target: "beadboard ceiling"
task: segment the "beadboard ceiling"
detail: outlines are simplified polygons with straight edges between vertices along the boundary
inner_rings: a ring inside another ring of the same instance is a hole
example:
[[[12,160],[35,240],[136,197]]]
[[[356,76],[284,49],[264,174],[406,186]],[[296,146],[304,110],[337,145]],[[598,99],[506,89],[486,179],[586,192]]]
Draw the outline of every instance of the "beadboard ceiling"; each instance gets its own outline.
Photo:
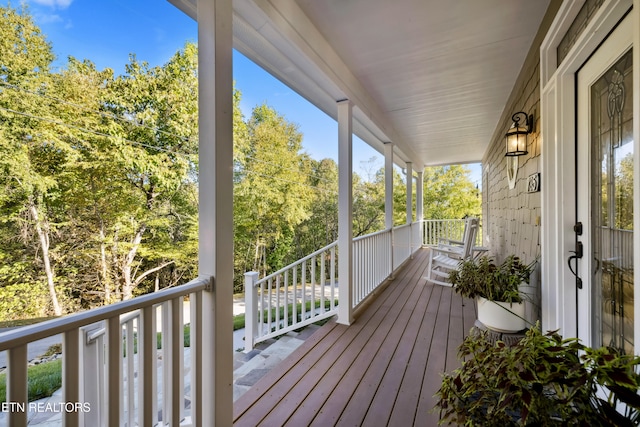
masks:
[[[416,166],[477,162],[481,160],[495,131],[515,82],[549,4],[549,0],[234,0],[234,47],[331,116],[337,117],[336,100],[349,99],[354,103],[354,132],[381,153],[384,142],[393,142],[400,165],[409,160]],[[196,0],[169,0],[195,19],[197,12]]]

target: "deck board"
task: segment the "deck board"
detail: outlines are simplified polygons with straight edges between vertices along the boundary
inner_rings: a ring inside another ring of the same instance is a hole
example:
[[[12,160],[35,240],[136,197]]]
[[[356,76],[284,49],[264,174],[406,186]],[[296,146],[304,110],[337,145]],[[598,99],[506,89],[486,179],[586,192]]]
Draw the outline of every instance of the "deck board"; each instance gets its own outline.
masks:
[[[381,294],[351,326],[340,325],[332,321],[322,327],[286,359],[271,371],[234,403],[234,426],[367,425],[437,425],[438,414],[432,411],[435,404],[434,394],[440,386],[441,375],[445,370],[459,366],[456,356],[457,347],[475,320],[475,304],[471,301],[462,299],[449,288],[427,284],[424,278],[428,262],[428,249],[423,249],[402,268]]]

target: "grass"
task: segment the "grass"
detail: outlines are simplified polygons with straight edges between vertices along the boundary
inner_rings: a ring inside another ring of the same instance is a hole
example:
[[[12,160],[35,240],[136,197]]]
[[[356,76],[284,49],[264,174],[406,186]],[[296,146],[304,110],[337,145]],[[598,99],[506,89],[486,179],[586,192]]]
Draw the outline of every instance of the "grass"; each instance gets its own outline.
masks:
[[[62,386],[62,360],[55,360],[28,367],[28,401],[32,401],[51,396],[57,390]],[[0,374],[0,402],[6,402],[6,373]]]

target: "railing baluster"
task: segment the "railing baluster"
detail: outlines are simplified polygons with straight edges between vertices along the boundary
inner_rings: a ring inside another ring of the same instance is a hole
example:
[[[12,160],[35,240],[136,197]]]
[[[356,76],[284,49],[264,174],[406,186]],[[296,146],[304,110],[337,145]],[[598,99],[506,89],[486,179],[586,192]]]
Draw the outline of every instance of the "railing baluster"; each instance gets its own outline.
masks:
[[[260,293],[258,300],[257,312],[256,315],[258,318],[257,328],[255,332],[254,339],[264,334],[264,327],[266,323],[265,316],[268,310],[270,313],[270,308],[266,306],[267,285],[264,281],[259,284]],[[256,272],[256,279],[258,275]]]
[[[280,329],[281,319],[283,314],[280,309],[282,305],[282,301],[284,300],[284,296],[283,291],[281,288],[280,277],[276,277],[275,290],[276,288],[276,300],[273,308],[275,313],[274,323],[270,329],[269,332]]]
[[[68,331],[63,334],[62,352],[63,356],[62,363],[62,402],[81,402],[79,386],[79,368],[80,364],[79,351],[80,335],[78,327]],[[66,411],[64,414],[64,423],[66,427],[79,426],[79,411]]]
[[[296,322],[296,318],[298,315],[298,265],[293,267],[293,297],[291,303],[291,325],[294,325]]]
[[[162,421],[165,422],[172,419],[171,406],[173,391],[172,377],[170,371],[173,364],[171,346],[172,346],[170,329],[171,327],[171,306],[168,300],[161,304],[162,328],[161,336],[162,342],[162,383],[163,387],[162,400]]]
[[[282,327],[288,327],[288,321],[289,311],[288,307],[289,293],[289,284],[287,280],[288,276],[285,276],[285,281],[283,289],[284,293],[283,309],[283,318]],[[294,276],[293,283],[294,289],[297,283],[296,276],[297,269],[294,269]]]
[[[306,312],[306,300],[307,300],[306,296],[307,282],[307,263],[305,260],[302,264],[302,270],[301,285],[300,287],[302,295],[301,296],[301,302],[300,317],[303,322],[305,320]],[[296,311],[294,308],[293,319],[292,323],[296,323],[297,319],[296,315]],[[295,308],[297,305],[297,300],[295,297],[293,303]],[[294,293],[296,288],[294,286]]]
[[[159,335],[162,339],[162,331],[158,329],[158,314],[162,315],[162,304],[153,305],[151,324],[152,331],[151,344],[150,344],[153,348],[153,353],[154,357],[151,358],[153,367],[152,370],[152,394],[154,397],[152,403],[152,419],[153,425],[157,424],[159,421],[160,402],[158,398],[158,379],[159,371],[158,366],[159,366],[157,353],[158,353],[157,343]]]
[[[11,402],[14,406],[9,413],[8,422],[9,426],[27,426],[27,403],[28,399],[27,376],[27,344],[7,349],[7,361],[6,390],[7,402]]]
[[[325,266],[325,255],[324,253],[320,255],[320,272],[321,270],[319,283],[320,289],[320,300],[321,308],[320,313],[324,313],[326,311],[325,302],[325,287],[326,283],[325,281],[326,277]]]
[[[315,308],[318,297],[316,295],[316,267],[317,259],[315,256],[312,260],[311,267],[311,310],[310,317],[314,317],[316,312]]]
[[[107,338],[107,366],[106,383],[107,389],[106,393],[107,399],[106,407],[108,408],[107,415],[107,425],[110,427],[116,427],[124,424],[122,417],[121,396],[120,390],[123,378],[121,365],[122,349],[121,324],[120,326],[119,316],[112,316],[106,320],[107,326],[106,330]]]
[[[126,389],[126,397],[127,403],[125,407],[127,414],[127,425],[133,425],[134,419],[133,419],[135,411],[134,376],[134,336],[133,319],[129,319],[125,324],[125,338],[126,348],[125,346],[126,355],[125,360],[127,384]]]
[[[330,269],[330,294],[331,300],[330,304],[331,310],[335,310],[335,291],[336,279],[335,275],[336,269],[335,271],[336,265],[336,250],[335,246],[331,248]]]
[[[190,341],[191,363],[192,367],[191,372],[191,413],[192,425],[197,426],[202,426],[202,409],[203,405],[202,384],[202,375],[201,375],[203,364],[202,337],[202,291],[191,294],[190,301]]]
[[[182,373],[184,355],[183,344],[184,340],[183,303],[182,297],[176,297],[171,302],[171,325],[169,334],[170,338],[171,366],[171,384],[172,388],[171,395],[171,426],[179,426],[183,416],[184,400],[184,379]]]
[[[154,306],[147,306],[142,309],[141,314],[141,320],[138,326],[138,356],[139,376],[138,381],[139,425],[148,425],[153,423],[152,413],[153,409],[153,401],[157,395],[153,391],[153,372],[155,365],[152,361],[157,358],[156,353],[156,341],[154,338],[153,316]]]
[[[272,279],[268,279],[268,297],[267,302],[268,306],[267,329],[267,333],[270,333],[272,328],[272,311],[273,299]],[[276,304],[278,304],[279,300],[279,294],[280,293],[276,294]]]

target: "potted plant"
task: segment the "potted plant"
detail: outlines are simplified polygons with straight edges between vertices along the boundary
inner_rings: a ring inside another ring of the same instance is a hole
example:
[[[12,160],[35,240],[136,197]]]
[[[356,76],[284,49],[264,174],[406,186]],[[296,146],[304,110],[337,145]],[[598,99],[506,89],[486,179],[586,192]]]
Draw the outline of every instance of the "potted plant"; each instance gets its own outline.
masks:
[[[640,426],[640,376],[637,372],[640,357],[625,355],[612,348],[593,349],[583,345],[575,338],[564,339],[556,332],[542,333],[537,326],[529,329],[523,339],[509,347],[503,341],[491,342],[486,331],[475,332],[467,336],[459,349],[459,357],[463,361],[462,366],[451,373],[445,373],[440,389],[436,394],[438,400],[435,408],[440,410],[440,424],[451,423],[468,426],[534,426]]]
[[[536,261],[525,265],[518,257],[510,255],[500,265],[496,264],[492,258],[484,256],[474,260],[467,260],[460,263],[458,269],[451,272],[449,278],[456,292],[465,297],[476,299],[478,304],[478,320],[491,329],[501,332],[517,332],[526,328],[524,297],[519,287],[524,283],[529,284],[529,278]]]

